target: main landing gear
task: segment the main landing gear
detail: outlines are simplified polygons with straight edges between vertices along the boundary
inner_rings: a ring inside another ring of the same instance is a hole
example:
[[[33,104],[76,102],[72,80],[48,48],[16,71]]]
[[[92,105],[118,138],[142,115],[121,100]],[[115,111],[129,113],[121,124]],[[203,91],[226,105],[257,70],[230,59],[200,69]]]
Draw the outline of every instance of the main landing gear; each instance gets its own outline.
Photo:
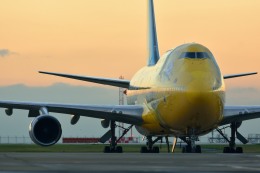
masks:
[[[222,129],[217,129],[217,130],[220,134],[229,144],[229,146],[228,147],[224,147],[223,152],[224,153],[243,153],[243,148],[241,147],[236,147],[236,145],[235,141],[236,137],[244,144],[248,143],[248,140],[243,137],[243,136],[236,130],[240,127],[241,123],[235,122],[230,124],[231,131],[231,135],[230,139],[227,138],[222,131]],[[226,128],[225,126],[223,129]]]
[[[133,126],[134,125],[131,125],[127,128],[121,127],[116,125],[115,121],[111,121],[110,124],[110,130],[100,138],[100,142],[103,143],[104,143],[110,138],[111,142],[110,140],[110,146],[105,146],[104,149],[104,153],[121,153],[123,152],[123,148],[121,146],[117,146],[117,145],[120,140]],[[123,128],[124,130],[122,135],[117,139],[117,137],[115,135],[115,129],[116,127]]]

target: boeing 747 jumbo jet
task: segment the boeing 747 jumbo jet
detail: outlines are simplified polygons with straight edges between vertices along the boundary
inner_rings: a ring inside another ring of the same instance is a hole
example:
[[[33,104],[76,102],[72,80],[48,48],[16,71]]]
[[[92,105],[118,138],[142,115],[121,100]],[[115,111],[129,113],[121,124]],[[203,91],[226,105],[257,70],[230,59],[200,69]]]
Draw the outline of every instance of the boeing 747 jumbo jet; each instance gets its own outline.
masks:
[[[110,139],[110,146],[104,147],[104,152],[122,152],[122,147],[117,145],[120,138],[131,128],[135,126],[138,132],[146,137],[147,141],[147,146],[141,148],[141,153],[158,153],[160,148],[152,146],[158,141],[165,137],[168,145],[168,152],[170,149],[168,137],[174,137],[172,150],[173,152],[178,137],[188,144],[181,150],[185,153],[201,153],[201,147],[195,143],[199,136],[206,134],[215,129],[228,141],[229,146],[224,148],[223,153],[243,153],[242,147],[236,147],[235,142],[236,138],[246,145],[248,141],[237,131],[243,121],[256,118],[260,118],[260,106],[225,106],[225,80],[232,78],[255,74],[257,73],[247,73],[222,76],[221,72],[213,55],[207,47],[197,43],[190,43],[181,45],[168,51],[159,58],[158,46],[154,11],[153,0],[148,0],[149,30],[149,54],[147,65],[138,71],[131,80],[124,80],[103,78],[56,73],[46,72],[39,71],[41,73],[106,85],[125,88],[127,97],[127,105],[114,105],[110,106],[66,104],[59,104],[9,101],[0,101],[0,107],[5,108],[6,115],[12,115],[14,109],[18,109],[29,110],[28,117],[35,117],[29,127],[29,133],[32,141],[42,146],[51,146],[58,142],[62,133],[61,123],[54,116],[49,115],[52,113],[72,114],[71,123],[73,125],[77,123],[81,116],[97,118],[101,119],[101,125],[105,128],[109,128],[108,132],[100,138],[100,142],[105,142]],[[117,138],[115,135],[116,122],[121,122],[129,124],[129,128],[125,129],[125,133]],[[219,127],[225,125],[230,125],[231,133],[231,137],[227,138]]]

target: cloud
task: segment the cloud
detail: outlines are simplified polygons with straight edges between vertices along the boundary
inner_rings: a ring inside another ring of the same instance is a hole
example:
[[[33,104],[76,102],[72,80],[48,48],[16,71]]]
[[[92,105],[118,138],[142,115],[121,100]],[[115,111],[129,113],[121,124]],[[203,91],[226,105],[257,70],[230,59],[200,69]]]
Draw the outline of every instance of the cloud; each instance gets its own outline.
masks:
[[[11,51],[7,49],[0,49],[0,57],[6,57],[12,54],[16,54],[16,53]]]

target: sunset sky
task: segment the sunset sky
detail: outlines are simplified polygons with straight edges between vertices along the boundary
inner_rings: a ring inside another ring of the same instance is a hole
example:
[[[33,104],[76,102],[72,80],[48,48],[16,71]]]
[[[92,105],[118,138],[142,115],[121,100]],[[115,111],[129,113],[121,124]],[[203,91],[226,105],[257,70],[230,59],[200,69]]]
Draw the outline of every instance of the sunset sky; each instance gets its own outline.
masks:
[[[146,64],[147,54],[147,0],[79,0],[75,1],[69,0],[27,0],[23,1],[15,0],[1,0],[0,13],[0,86],[6,86],[20,83],[30,86],[47,86],[57,82],[62,82],[77,85],[94,85],[87,83],[38,74],[37,70],[42,70],[94,76],[102,76],[116,78],[122,74],[129,80],[137,70]],[[155,8],[160,54],[183,43],[194,42],[203,44],[213,52],[221,69],[224,74],[256,71],[260,71],[260,0],[254,0],[178,0],[154,0]],[[252,77],[247,77],[239,79],[232,79],[228,82],[228,86],[252,87],[260,88],[260,75]]]

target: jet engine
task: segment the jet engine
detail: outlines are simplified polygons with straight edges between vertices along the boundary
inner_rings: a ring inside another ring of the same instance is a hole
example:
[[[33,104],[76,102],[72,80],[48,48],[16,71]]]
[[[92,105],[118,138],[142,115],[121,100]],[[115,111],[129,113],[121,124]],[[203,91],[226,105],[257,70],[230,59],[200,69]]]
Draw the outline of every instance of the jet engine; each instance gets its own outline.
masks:
[[[108,128],[110,124],[110,120],[104,119],[102,121],[101,119],[101,124],[103,128]]]
[[[61,136],[62,132],[61,125],[59,121],[56,118],[49,115],[42,115],[37,117],[30,123],[29,128],[29,134],[31,138],[32,141],[37,144],[43,146],[49,146],[53,145],[58,142]]]

